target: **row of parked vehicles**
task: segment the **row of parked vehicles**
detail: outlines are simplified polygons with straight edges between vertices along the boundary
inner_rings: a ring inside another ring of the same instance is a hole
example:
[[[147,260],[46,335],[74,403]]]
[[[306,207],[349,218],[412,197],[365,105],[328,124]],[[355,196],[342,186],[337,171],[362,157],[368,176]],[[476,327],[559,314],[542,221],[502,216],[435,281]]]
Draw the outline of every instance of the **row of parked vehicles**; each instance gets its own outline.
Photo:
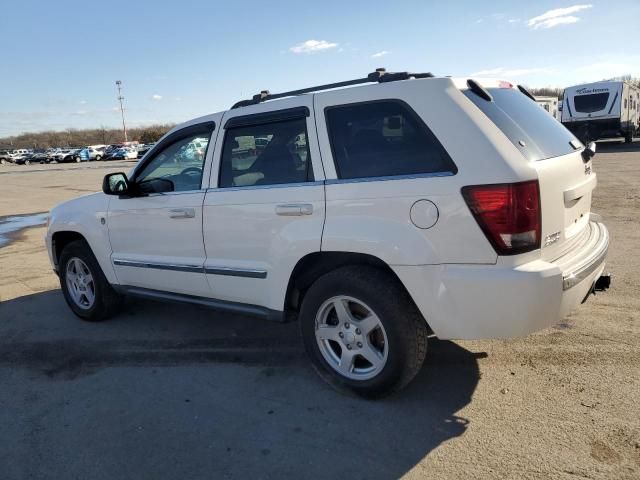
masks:
[[[133,145],[114,144],[110,145],[95,145],[78,148],[64,148],[34,149],[0,150],[0,164],[8,164],[10,163],[24,165],[35,163],[43,164],[48,163],[58,163],[106,160],[125,160],[142,158],[147,151],[154,145],[152,144],[139,144]]]

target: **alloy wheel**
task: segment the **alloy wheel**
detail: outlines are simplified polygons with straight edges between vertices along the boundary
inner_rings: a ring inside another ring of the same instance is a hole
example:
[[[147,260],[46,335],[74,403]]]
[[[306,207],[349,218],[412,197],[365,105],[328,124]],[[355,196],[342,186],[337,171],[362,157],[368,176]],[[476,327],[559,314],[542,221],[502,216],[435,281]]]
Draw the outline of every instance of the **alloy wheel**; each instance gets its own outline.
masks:
[[[356,298],[340,295],[329,299],[322,304],[317,313],[315,333],[317,344],[324,359],[331,368],[341,375],[352,380],[366,380],[374,377],[380,373],[386,364],[388,353],[388,341],[384,327],[380,319],[370,307]]]

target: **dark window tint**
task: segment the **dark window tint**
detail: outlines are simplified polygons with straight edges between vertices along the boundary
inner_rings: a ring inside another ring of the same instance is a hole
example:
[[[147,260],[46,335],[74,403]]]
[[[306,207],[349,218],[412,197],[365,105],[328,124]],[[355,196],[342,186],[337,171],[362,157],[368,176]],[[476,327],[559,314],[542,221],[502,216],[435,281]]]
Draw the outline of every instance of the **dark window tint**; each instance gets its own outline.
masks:
[[[433,134],[409,107],[398,101],[381,101],[327,108],[325,114],[338,177],[344,179],[429,173],[455,172],[456,168],[449,156]]]
[[[603,110],[606,106],[609,97],[609,93],[599,93],[595,94],[582,95],[574,96],[574,100],[575,110],[582,113],[591,113]]]
[[[219,187],[229,187],[282,184],[312,181],[313,175],[307,140],[306,119],[296,119],[227,129],[222,157]]]
[[[577,140],[562,124],[549,115],[533,101],[516,89],[508,88],[489,88],[493,101],[485,100],[469,90],[464,91],[465,95],[491,120],[522,153],[527,160],[534,161],[568,154],[575,151],[570,142]]]

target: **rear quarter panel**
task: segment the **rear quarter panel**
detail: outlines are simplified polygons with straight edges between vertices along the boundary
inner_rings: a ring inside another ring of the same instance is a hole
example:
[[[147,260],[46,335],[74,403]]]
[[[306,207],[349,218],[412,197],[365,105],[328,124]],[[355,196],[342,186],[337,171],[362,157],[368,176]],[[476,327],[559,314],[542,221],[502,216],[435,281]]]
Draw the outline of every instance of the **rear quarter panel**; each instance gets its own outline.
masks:
[[[327,177],[327,214],[322,243],[322,251],[343,251],[369,253],[392,265],[419,265],[449,263],[496,263],[497,256],[471,214],[459,191],[464,185],[522,181],[536,178],[536,172],[501,132],[459,90],[449,78],[397,82],[315,94],[316,122],[323,163]],[[450,155],[458,170],[454,176],[421,178],[388,178],[378,181],[337,180],[324,113],[325,107],[384,99],[400,99],[410,105],[436,136]],[[420,199],[427,199],[437,205],[439,216],[436,225],[428,229],[417,228],[411,221],[410,212],[412,205]]]

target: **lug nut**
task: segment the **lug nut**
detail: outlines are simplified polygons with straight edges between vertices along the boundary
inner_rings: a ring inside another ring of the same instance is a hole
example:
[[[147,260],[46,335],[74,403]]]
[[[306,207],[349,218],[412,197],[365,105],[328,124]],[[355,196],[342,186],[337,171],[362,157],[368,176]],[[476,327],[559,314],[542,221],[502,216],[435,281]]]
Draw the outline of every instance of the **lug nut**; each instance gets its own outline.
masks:
[[[343,332],[339,332],[339,337],[342,338],[344,337],[344,333]]]
[[[363,346],[361,342],[358,342],[357,345],[359,348],[363,348],[361,347]]]
[[[355,331],[357,335],[358,333],[358,335],[361,334],[361,330],[358,328],[357,327]]]
[[[344,325],[346,329],[349,329],[350,327],[350,325],[347,321]]]
[[[352,346],[351,345],[347,345],[347,349],[350,350],[352,349]]]

